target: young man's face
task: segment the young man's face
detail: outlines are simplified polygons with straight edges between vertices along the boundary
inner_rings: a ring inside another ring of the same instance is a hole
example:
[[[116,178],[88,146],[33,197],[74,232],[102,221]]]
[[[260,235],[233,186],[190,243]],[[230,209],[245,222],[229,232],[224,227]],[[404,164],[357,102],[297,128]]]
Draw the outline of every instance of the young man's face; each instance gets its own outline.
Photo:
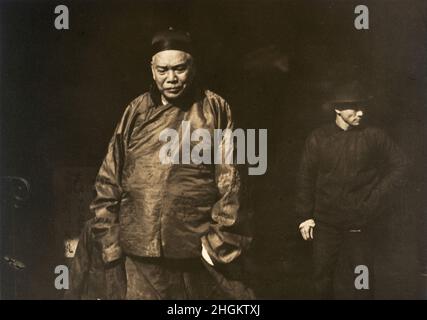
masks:
[[[351,126],[358,126],[364,114],[364,112],[360,109],[362,108],[357,108],[353,109],[340,109],[342,110],[337,109],[335,110],[338,116],[341,117],[344,122]]]
[[[154,81],[155,81],[158,89],[164,98],[168,101],[172,101],[182,96],[193,80],[194,73],[193,60],[189,54],[185,52],[177,50],[165,50],[167,51],[162,51],[153,56],[151,67]]]

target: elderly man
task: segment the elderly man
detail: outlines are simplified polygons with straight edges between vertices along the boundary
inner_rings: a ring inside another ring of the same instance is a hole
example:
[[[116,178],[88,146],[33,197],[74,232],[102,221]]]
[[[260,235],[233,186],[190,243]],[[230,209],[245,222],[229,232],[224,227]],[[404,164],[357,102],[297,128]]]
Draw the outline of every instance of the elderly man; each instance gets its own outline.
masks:
[[[299,230],[304,240],[313,240],[314,285],[318,298],[331,298],[335,297],[344,298],[372,298],[372,292],[372,255],[372,228],[396,190],[402,185],[407,161],[398,146],[380,129],[362,125],[363,116],[369,100],[364,95],[363,88],[356,82],[337,88],[335,99],[330,103],[335,111],[335,122],[317,129],[307,138],[302,158],[298,179],[296,211],[298,215]],[[371,275],[359,286],[355,286],[355,279],[360,272],[365,272],[365,276]],[[338,261],[344,276],[334,283]]]
[[[102,248],[102,258],[107,265],[124,258],[127,281],[126,299],[169,299],[252,298],[252,291],[244,286],[239,280],[227,278],[227,266],[236,262],[251,241],[248,225],[248,214],[241,201],[242,191],[241,180],[238,169],[234,164],[195,164],[169,163],[161,160],[160,151],[165,142],[160,140],[160,132],[169,129],[177,130],[183,137],[182,121],[187,121],[192,129],[203,128],[208,130],[233,128],[230,105],[218,95],[201,87],[197,80],[190,34],[171,29],[155,34],[152,41],[152,56],[151,67],[154,83],[150,91],[139,96],[128,105],[109,144],[108,151],[97,176],[95,184],[96,196],[91,205],[96,217],[92,226],[93,233]],[[179,148],[181,153],[184,141],[180,141]]]

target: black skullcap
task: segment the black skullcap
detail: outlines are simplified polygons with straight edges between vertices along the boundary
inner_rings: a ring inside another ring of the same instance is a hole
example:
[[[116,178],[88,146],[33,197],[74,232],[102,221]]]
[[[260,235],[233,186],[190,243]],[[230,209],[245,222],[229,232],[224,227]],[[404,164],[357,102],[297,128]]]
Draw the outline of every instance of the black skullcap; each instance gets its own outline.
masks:
[[[152,56],[159,52],[167,50],[178,50],[186,52],[192,55],[192,46],[190,34],[187,32],[179,30],[176,30],[171,27],[168,28],[170,29],[158,32],[153,36],[152,43]]]

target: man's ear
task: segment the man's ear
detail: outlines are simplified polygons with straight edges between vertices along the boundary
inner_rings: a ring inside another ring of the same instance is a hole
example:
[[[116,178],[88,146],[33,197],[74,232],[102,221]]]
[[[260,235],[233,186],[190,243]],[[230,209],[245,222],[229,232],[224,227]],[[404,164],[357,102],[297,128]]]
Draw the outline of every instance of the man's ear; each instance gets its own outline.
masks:
[[[193,57],[188,53],[187,54],[188,67],[189,67],[191,71],[191,75],[194,79],[194,77],[197,71],[196,64]]]
[[[155,78],[155,56],[153,56],[151,60],[150,64],[152,75],[153,80],[157,80]]]
[[[152,75],[153,80],[155,80],[155,69],[154,64],[152,61],[150,65],[151,69]]]

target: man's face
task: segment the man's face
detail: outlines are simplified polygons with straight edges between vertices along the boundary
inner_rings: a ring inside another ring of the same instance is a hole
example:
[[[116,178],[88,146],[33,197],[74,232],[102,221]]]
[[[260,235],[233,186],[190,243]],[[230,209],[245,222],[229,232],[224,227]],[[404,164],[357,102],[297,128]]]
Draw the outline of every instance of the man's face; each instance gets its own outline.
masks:
[[[177,50],[165,50],[167,51],[162,51],[153,56],[151,68],[152,67],[153,80],[155,81],[159,91],[166,100],[171,101],[181,97],[192,81],[194,74],[193,59],[188,53]]]
[[[361,119],[364,113],[361,109],[363,108],[356,108],[354,109],[345,109],[339,110],[337,109],[335,110],[338,116],[341,117],[344,122],[351,126],[358,126],[360,123]]]

